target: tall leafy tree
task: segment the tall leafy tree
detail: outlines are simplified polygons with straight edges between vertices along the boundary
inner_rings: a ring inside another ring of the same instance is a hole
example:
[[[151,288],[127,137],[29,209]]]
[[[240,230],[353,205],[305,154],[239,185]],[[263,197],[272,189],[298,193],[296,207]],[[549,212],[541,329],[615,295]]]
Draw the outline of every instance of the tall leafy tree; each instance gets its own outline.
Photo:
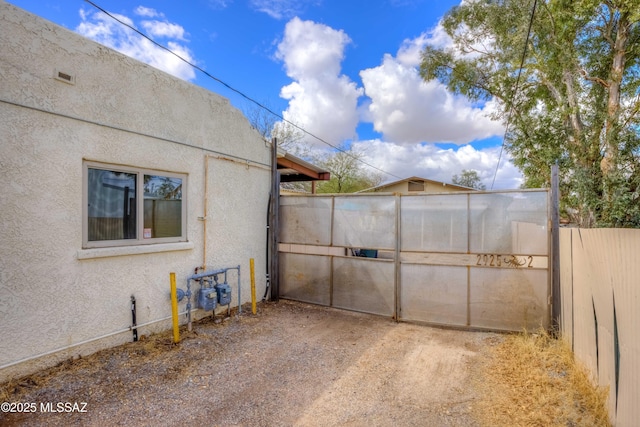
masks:
[[[526,187],[549,186],[550,168],[556,162],[560,167],[562,207],[580,226],[640,227],[640,0],[488,0],[467,1],[450,10],[443,20],[443,27],[454,43],[446,48],[426,47],[420,70],[424,80],[438,79],[454,92],[476,100],[498,99],[502,107],[495,117],[508,124],[505,146],[524,175]]]
[[[347,149],[343,149],[330,154],[321,159],[317,159],[316,163],[330,172],[331,176],[330,181],[320,182],[317,187],[317,193],[352,193],[379,185],[382,180],[381,175],[377,173],[368,171],[362,162],[363,154],[352,148]]]
[[[452,183],[480,190],[485,190],[486,188],[485,184],[483,184],[476,170],[469,170],[463,169],[460,175],[455,174],[452,178]]]

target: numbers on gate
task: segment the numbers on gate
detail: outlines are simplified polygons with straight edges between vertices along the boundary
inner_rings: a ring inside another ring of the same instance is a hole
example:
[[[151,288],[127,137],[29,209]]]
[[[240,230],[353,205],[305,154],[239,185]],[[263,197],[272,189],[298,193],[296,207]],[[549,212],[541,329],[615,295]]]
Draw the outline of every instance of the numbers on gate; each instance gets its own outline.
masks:
[[[476,266],[493,267],[522,268],[522,267],[533,268],[533,256],[499,255],[501,254],[477,254],[477,259]]]

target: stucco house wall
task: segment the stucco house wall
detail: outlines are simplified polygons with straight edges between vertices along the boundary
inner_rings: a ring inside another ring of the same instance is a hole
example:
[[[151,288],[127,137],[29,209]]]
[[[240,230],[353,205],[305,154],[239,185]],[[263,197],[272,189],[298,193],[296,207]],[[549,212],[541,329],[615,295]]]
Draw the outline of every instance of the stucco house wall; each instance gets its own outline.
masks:
[[[243,302],[250,301],[249,259],[255,258],[257,293],[260,298],[265,290],[265,231],[270,182],[270,148],[238,110],[223,97],[173,77],[0,0],[0,204],[0,323],[3,329],[0,350],[0,382],[58,362],[132,340],[131,295],[136,298],[138,324],[156,322],[138,329],[138,334],[144,335],[171,328],[170,273],[175,272],[179,288],[186,288],[186,278],[205,263],[208,270],[240,265]],[[186,242],[103,248],[83,248],[83,167],[87,161],[187,174],[183,201],[186,205]],[[233,297],[232,307],[237,305],[237,277],[232,270],[229,276]],[[60,72],[72,77],[71,83],[54,78]],[[211,314],[198,310],[193,318]],[[185,312],[185,299],[179,305],[180,312]]]

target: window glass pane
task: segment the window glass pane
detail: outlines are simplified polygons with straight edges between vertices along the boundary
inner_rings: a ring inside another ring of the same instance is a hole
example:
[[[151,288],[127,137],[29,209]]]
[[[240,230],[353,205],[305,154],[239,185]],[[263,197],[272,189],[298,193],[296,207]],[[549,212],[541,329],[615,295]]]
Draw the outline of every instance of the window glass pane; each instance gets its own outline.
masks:
[[[144,175],[144,223],[143,238],[147,239],[152,238],[179,237],[182,235],[182,179],[173,177],[154,175]]]
[[[88,173],[88,241],[136,239],[136,174],[89,168]]]

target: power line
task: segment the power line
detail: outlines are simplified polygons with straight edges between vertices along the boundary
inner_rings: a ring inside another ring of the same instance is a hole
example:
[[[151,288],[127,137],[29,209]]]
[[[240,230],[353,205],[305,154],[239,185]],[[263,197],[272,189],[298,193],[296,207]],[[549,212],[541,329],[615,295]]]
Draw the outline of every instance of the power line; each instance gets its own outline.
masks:
[[[535,14],[537,4],[537,0],[534,0],[534,2],[530,17],[525,43],[522,56],[514,89],[512,94],[511,105],[508,116],[502,143],[498,160],[491,187],[491,191],[493,189],[504,149],[508,131],[515,103],[515,97],[518,91],[522,71],[528,48],[528,43],[530,38],[531,30]]]
[[[305,134],[351,157],[357,161],[378,171],[395,178],[402,179],[401,177],[381,169],[363,160],[343,149],[330,143],[318,136],[308,131],[296,124],[286,119],[281,115],[275,112],[249,96],[218,78],[214,76],[199,66],[189,61],[167,47],[157,42],[133,26],[121,20],[90,0],[84,0],[88,3],[112,19],[135,32],[156,46],[175,56],[180,60],[237,94],[273,115],[288,124],[303,132]]]
[[[239,161],[246,165],[271,168],[271,165],[263,163],[259,161],[250,159],[192,144],[188,142],[171,139],[156,135],[122,127],[77,116],[53,111],[0,98],[0,102],[5,104],[27,109],[85,123],[110,129],[167,142],[216,154],[235,161]]]

